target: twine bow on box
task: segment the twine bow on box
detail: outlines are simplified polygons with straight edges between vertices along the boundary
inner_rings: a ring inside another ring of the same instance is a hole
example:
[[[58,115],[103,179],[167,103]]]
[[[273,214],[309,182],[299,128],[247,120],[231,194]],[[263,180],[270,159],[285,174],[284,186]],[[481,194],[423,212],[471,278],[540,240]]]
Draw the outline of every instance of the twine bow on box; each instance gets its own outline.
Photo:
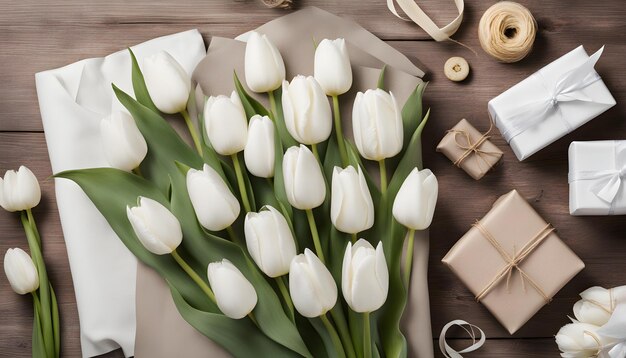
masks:
[[[510,142],[513,138],[538,124],[543,121],[549,112],[559,110],[559,103],[576,101],[593,102],[595,101],[580,91],[601,79],[594,68],[603,51],[604,47],[602,47],[582,64],[564,74],[554,84],[546,84],[545,79],[541,78],[541,82],[547,89],[547,97],[530,103],[522,103],[518,106],[509,110],[506,115],[499,119],[502,135],[507,142]],[[570,132],[572,129],[566,119],[560,116]],[[534,76],[541,76],[541,72],[537,72]]]
[[[546,224],[543,228],[526,243],[519,252],[515,252],[512,257],[484,226],[478,220],[473,226],[477,228],[481,233],[498,252],[506,262],[506,264],[483,289],[476,296],[476,300],[480,301],[488,294],[506,277],[506,284],[508,289],[513,270],[517,270],[519,272],[524,290],[526,290],[525,284],[526,280],[544,299],[548,304],[552,298],[548,296],[538,283],[523,270],[520,266],[523,261],[555,230],[550,224]]]
[[[474,154],[478,165],[482,170],[481,163],[479,157],[487,167],[487,171],[491,166],[485,157],[489,155],[500,155],[500,152],[488,151],[481,149],[482,145],[492,137],[489,135],[493,126],[492,122],[489,130],[486,132],[474,142],[471,140],[471,136],[466,130],[460,129],[453,129],[446,131],[449,133],[453,133],[455,142],[458,147],[464,150],[463,154],[452,163],[459,168],[463,162],[471,155]],[[458,137],[459,135],[465,138],[465,144],[459,142]]]
[[[599,198],[609,205],[609,214],[613,214],[619,191],[624,187],[626,180],[626,141],[615,141],[615,164],[613,169],[593,171],[581,171],[569,173],[569,183],[581,180],[591,180],[596,182],[591,188],[591,191]]]

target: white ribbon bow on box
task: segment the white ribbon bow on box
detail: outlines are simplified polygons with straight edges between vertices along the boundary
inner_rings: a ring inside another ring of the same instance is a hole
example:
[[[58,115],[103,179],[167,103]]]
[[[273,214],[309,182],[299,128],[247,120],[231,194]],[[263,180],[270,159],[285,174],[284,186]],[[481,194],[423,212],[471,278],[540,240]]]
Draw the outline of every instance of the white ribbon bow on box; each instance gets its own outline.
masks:
[[[623,188],[626,180],[626,141],[615,141],[615,164],[613,169],[600,170],[596,171],[584,171],[574,172],[569,174],[569,183],[580,180],[592,180],[596,182],[591,188],[591,191],[598,197],[610,205],[610,209],[609,213],[613,212],[616,199],[621,188]]]
[[[508,143],[516,136],[533,127],[545,119],[547,113],[554,110],[559,110],[558,104],[562,102],[580,101],[591,102],[594,100],[579,91],[601,79],[594,68],[602,53],[604,46],[577,67],[564,74],[553,84],[546,84],[544,79],[541,81],[547,90],[548,96],[543,99],[529,103],[523,103],[516,107],[509,110],[509,115],[506,115],[501,118],[499,127],[504,138]],[[566,125],[572,129],[564,117],[563,119]],[[541,76],[541,72],[536,72],[535,76]]]
[[[615,339],[617,343],[614,343],[609,346],[602,348],[600,356],[602,357],[615,358],[622,358],[626,357],[626,303],[622,303],[616,307],[608,322],[597,331],[597,334]]]

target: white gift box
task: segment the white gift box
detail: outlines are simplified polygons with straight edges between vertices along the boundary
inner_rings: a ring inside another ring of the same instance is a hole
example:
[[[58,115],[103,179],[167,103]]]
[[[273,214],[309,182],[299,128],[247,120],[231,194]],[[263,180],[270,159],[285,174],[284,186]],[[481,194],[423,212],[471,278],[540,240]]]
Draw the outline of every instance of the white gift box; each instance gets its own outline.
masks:
[[[528,157],[599,115],[616,104],[615,100],[594,68],[604,48],[589,57],[583,47],[580,46],[549,64],[488,102],[488,109],[492,119],[520,161]]]
[[[626,140],[606,141],[598,141],[572,142],[569,148],[569,181],[570,199],[569,206],[571,215],[626,215]]]

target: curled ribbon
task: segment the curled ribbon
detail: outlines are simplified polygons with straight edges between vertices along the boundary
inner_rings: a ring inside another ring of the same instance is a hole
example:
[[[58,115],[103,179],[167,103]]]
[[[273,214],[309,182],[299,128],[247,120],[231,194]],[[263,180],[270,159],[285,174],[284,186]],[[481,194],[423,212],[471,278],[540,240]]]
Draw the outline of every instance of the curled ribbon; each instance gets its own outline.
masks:
[[[443,327],[439,337],[439,345],[441,353],[447,358],[462,358],[461,353],[469,353],[477,350],[483,346],[486,340],[486,337],[482,329],[475,325],[469,323],[463,320],[453,320]],[[448,345],[446,341],[446,337],[447,331],[453,326],[458,326],[466,331],[472,340],[472,345],[462,350],[457,351]],[[475,329],[480,333],[480,337],[478,340]],[[464,326],[470,327],[468,329]]]
[[[419,26],[435,40],[440,41],[449,40],[452,35],[456,32],[462,23],[464,11],[464,0],[454,0],[458,12],[458,16],[446,26],[439,28],[432,20],[417,4],[414,0],[387,0],[388,9],[397,17],[406,21],[412,21]],[[396,9],[395,4],[396,1],[402,10],[409,18],[409,20],[400,15]]]
[[[613,169],[594,171],[580,171],[569,174],[569,183],[580,180],[592,180],[597,182],[590,189],[596,196],[610,205],[610,213],[612,213],[616,198],[626,179],[626,142],[622,141],[615,141],[615,158],[616,162]]]
[[[544,227],[526,243],[519,252],[511,256],[502,246],[480,222],[476,222],[474,225],[499,253],[507,264],[498,272],[492,280],[481,292],[476,295],[476,300],[481,301],[505,276],[508,288],[511,276],[514,269],[518,271],[522,279],[522,283],[525,291],[525,281],[528,281],[541,295],[547,303],[552,300],[535,281],[519,266],[555,229],[549,224]]]
[[[562,102],[580,101],[591,102],[594,100],[579,91],[600,80],[600,76],[595,72],[594,67],[603,52],[604,46],[583,63],[570,71],[564,74],[551,86],[546,86],[548,90],[548,96],[544,99],[528,103],[522,103],[517,107],[510,110],[507,115],[500,119],[502,135],[508,143],[516,136],[535,126],[545,119],[546,114],[554,110],[558,110],[558,104]],[[570,130],[568,123],[564,117],[563,119]],[[539,72],[534,75],[540,75]]]

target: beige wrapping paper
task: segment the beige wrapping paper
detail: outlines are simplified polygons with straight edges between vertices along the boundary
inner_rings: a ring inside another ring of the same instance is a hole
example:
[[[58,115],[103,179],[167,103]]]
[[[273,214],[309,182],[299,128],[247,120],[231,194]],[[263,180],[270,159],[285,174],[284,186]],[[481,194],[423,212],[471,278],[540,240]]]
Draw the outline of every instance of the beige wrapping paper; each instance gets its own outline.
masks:
[[[584,268],[584,264],[570,248],[552,231],[518,266],[529,278],[522,280],[522,273],[514,267],[507,283],[507,276],[503,277],[481,301],[508,331],[512,334],[520,328],[547,303],[539,290],[533,286],[533,281],[548,298],[552,297],[580,271]],[[516,256],[531,239],[544,228],[547,224],[532,207],[515,189],[514,190],[502,196],[494,203],[492,209],[479,221],[482,226],[502,247],[512,257]],[[477,297],[492,282],[499,271],[508,263],[475,225],[454,245],[442,260]]]
[[[352,136],[350,121],[352,104],[356,92],[376,87],[380,69],[385,63],[389,66],[386,71],[385,82],[388,89],[392,91],[400,103],[404,103],[421,79],[415,76],[424,74],[402,54],[356,24],[316,8],[307,8],[268,23],[260,28],[278,47],[285,61],[288,80],[297,74],[312,75],[314,47],[312,36],[317,39],[343,37],[348,41],[353,67],[353,86],[350,92],[340,97],[345,136]],[[177,356],[189,358],[198,357],[229,357],[230,355],[208,339],[195,331],[178,313],[164,281],[145,266],[138,266],[137,322],[136,356],[153,358]],[[414,262],[410,298],[402,324],[409,345],[410,357],[434,357],[431,331],[427,273],[429,245],[427,232],[417,232],[415,241]],[[244,60],[245,42],[215,37],[211,41],[206,57],[197,67],[193,77],[203,92],[210,95],[229,94],[233,89],[233,68],[237,73],[245,87]],[[256,97],[267,105],[266,95]],[[307,33],[311,42],[304,40]]]
[[[437,147],[437,151],[441,152],[455,164],[466,172],[474,179],[479,180],[501,159],[503,152],[490,141],[488,140],[489,136],[481,133],[469,123],[466,119],[462,119],[459,123],[454,126],[451,130],[447,132]]]

